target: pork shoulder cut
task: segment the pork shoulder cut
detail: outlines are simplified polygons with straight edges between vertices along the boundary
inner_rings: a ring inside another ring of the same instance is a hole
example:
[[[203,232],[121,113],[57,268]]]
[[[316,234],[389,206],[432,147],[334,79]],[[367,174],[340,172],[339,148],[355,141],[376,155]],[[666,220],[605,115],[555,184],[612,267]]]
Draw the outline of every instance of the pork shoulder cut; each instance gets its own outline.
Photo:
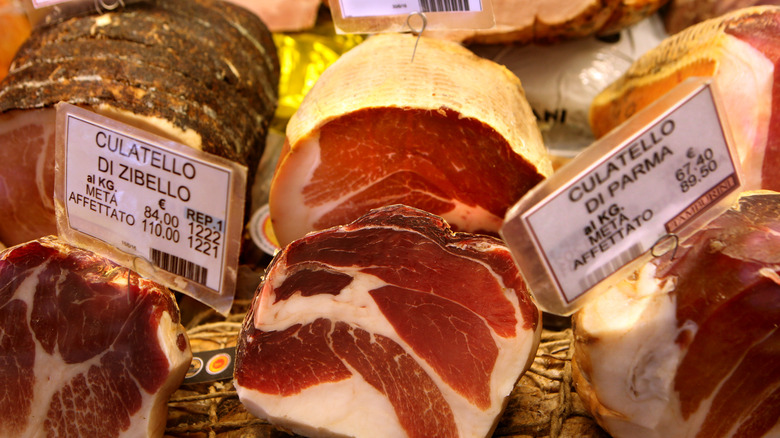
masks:
[[[315,232],[286,246],[272,261],[248,311],[239,338],[234,380],[240,400],[252,414],[307,436],[400,437],[489,437],[517,380],[533,362],[541,331],[541,314],[534,305],[504,243],[488,236],[452,232],[440,217],[406,206],[394,205],[373,210],[350,224]]]
[[[417,44],[415,36],[391,33],[373,36],[349,51],[328,67],[308,93],[287,126],[286,139],[271,185],[269,203],[274,232],[280,244],[285,245],[311,231],[348,223],[371,209],[393,204],[404,204],[442,216],[456,231],[497,233],[507,209],[532,187],[552,172],[551,161],[543,144],[540,132],[519,80],[503,66],[482,58],[453,42],[423,38]]]
[[[179,321],[179,310],[171,292],[159,285],[88,251],[71,246],[52,237],[43,238],[13,247],[0,253],[0,437],[162,437],[166,423],[168,398],[183,380],[192,356],[187,337]]]
[[[777,437],[780,432],[780,249],[780,193],[760,191],[743,195],[737,204],[681,244],[678,249],[648,263],[631,278],[624,280],[590,302],[573,316],[574,334],[573,376],[577,391],[601,426],[615,438],[666,438]]]

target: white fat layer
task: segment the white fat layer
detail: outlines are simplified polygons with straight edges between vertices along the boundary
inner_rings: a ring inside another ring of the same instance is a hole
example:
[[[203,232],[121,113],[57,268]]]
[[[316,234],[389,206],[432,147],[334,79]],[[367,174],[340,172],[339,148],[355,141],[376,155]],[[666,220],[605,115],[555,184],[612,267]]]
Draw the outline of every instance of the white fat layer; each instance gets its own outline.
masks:
[[[319,134],[300,142],[284,157],[282,157],[284,166],[280,166],[274,177],[269,196],[270,215],[272,220],[275,235],[279,243],[283,246],[303,236],[312,229],[317,216],[307,207],[303,194],[303,189],[312,179],[314,170],[320,165],[320,157]]]
[[[635,281],[624,281],[608,289],[583,308],[580,320],[582,331],[598,339],[590,345],[588,354],[595,361],[591,376],[592,387],[597,388],[599,401],[607,408],[621,413],[627,426],[638,428],[630,432],[642,437],[642,433],[652,433],[666,414],[672,395],[672,387],[676,369],[682,354],[675,341],[682,329],[695,332],[696,326],[677,327],[675,295],[669,293],[673,288],[673,284],[655,279],[655,265],[648,263],[640,270]],[[615,430],[622,429],[622,421],[616,420]]]
[[[724,41],[723,50],[727,55],[721,58],[716,77],[716,84],[720,90],[728,91],[720,94],[723,100],[725,111],[739,157],[742,164],[745,189],[760,189],[762,177],[761,173],[767,143],[772,107],[772,93],[774,78],[774,65],[764,54],[745,41],[735,37],[729,37]]]
[[[149,394],[139,386],[142,406],[138,413],[130,417],[131,427],[119,436],[128,438],[143,436],[160,436],[164,430],[167,417],[167,402],[170,395],[178,386],[186,373],[191,359],[191,353],[189,349],[181,353],[176,344],[178,329],[167,312],[162,315],[157,336],[169,360],[170,378],[157,394]],[[34,438],[44,438],[48,436],[43,428],[52,396],[66,384],[79,375],[84,374],[93,366],[100,367],[101,354],[81,363],[69,364],[62,359],[56,346],[52,354],[48,354],[32,332],[35,345],[35,362],[31,371],[35,377],[33,392],[33,401],[28,422],[28,428],[22,435]],[[31,319],[35,290],[38,284],[38,275],[47,265],[42,264],[31,271],[15,292],[14,298],[27,303],[27,316],[28,326]]]
[[[282,330],[296,324],[308,324],[319,318],[326,318],[332,321],[345,322],[374,334],[381,335],[391,339],[405,349],[434,381],[451,407],[462,436],[486,436],[492,431],[494,424],[517,380],[528,367],[538,345],[540,332],[524,329],[517,296],[512,289],[503,288],[506,298],[512,302],[517,322],[515,329],[517,335],[512,338],[503,338],[492,332],[492,337],[498,348],[498,355],[490,380],[490,407],[484,411],[477,408],[443,381],[439,375],[403,341],[384,316],[367,291],[387,285],[384,281],[375,276],[359,272],[360,267],[338,269],[353,276],[353,281],[337,295],[323,294],[307,297],[296,294],[291,298],[275,303],[270,287],[278,287],[284,280],[286,273],[278,271],[280,263],[269,276],[273,282],[264,286],[260,300],[256,301],[254,320],[255,327],[263,331]],[[258,408],[277,409],[271,407],[275,400],[265,397],[254,402]],[[348,413],[336,413],[334,405],[329,403],[330,415],[343,416]],[[343,390],[338,386],[330,386],[327,391],[330,398],[336,390]],[[298,417],[289,417],[301,422],[309,422],[306,416]],[[485,245],[484,250],[489,250],[490,245]],[[344,397],[353,397],[351,392]],[[313,422],[310,424],[327,424]]]
[[[236,391],[243,405],[253,414],[270,422],[290,429],[295,432],[305,436],[320,437],[367,437],[374,436],[381,430],[383,436],[405,436],[388,399],[364,380],[357,372],[351,378],[333,383],[326,383],[305,389],[298,394],[291,396],[270,395],[242,387],[236,382]]]

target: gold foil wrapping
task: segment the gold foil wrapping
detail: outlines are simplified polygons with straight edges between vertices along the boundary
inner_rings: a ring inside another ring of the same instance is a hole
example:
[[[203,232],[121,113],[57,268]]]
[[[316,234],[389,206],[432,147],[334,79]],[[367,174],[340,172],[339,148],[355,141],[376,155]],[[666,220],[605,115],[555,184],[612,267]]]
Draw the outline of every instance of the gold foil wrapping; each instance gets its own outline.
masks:
[[[276,114],[277,121],[285,123],[299,107],[304,97],[318,79],[322,72],[344,53],[362,42],[365,37],[357,34],[337,35],[331,22],[326,22],[318,25],[310,31],[298,33],[274,33],[274,40],[277,47],[281,70],[279,86],[279,103]]]

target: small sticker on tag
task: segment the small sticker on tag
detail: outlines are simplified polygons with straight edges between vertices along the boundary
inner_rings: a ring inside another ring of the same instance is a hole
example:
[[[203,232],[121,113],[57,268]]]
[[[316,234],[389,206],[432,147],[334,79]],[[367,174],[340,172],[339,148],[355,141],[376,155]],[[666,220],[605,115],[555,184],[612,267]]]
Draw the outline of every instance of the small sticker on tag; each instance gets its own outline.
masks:
[[[570,314],[581,305],[583,296],[601,282],[619,271],[624,272],[671,236],[678,242],[716,215],[729,207],[740,186],[739,172],[725,121],[720,117],[711,84],[698,79],[686,82],[594,144],[557,173],[530,192],[510,210],[501,231],[538,302],[545,311],[561,315]]]
[[[235,346],[226,348],[193,353],[193,357],[188,371],[182,384],[191,384],[218,381],[233,378],[235,355]]]
[[[62,103],[57,106],[57,156],[55,198],[57,205],[58,230],[66,239],[95,247],[95,252],[108,252],[107,256],[173,289],[186,293],[223,312],[228,312],[234,292],[242,227],[247,168],[238,164],[159,137],[72,105]]]
[[[425,30],[454,29],[485,29],[495,26],[491,0],[413,0],[409,1],[389,0],[364,1],[360,0],[341,0],[330,3],[332,16],[337,33],[369,33],[415,31],[409,19],[415,15],[425,15],[424,26]]]

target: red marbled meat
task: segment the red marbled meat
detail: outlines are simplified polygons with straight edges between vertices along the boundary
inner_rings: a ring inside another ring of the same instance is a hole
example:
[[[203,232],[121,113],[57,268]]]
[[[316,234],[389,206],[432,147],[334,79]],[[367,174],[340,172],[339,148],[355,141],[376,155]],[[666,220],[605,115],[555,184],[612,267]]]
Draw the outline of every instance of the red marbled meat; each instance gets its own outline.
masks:
[[[269,207],[275,235],[282,246],[302,237],[308,232],[349,223],[374,208],[402,203],[441,216],[457,231],[497,235],[507,209],[535,185],[552,173],[552,165],[520,80],[504,67],[483,58],[454,42],[423,38],[418,45],[414,63],[408,60],[410,47],[416,46],[412,35],[382,34],[371,37],[339,58],[319,78],[287,125],[285,146],[281,152],[269,192]]]
[[[167,402],[170,395],[180,384],[189,366],[191,353],[184,329],[179,323],[179,311],[171,293],[157,284],[88,251],[73,247],[51,236],[9,248],[0,255],[0,415],[0,437],[46,436],[119,437],[162,436],[167,418]]]
[[[577,389],[604,428],[615,437],[773,437],[780,431],[780,272],[780,193],[759,192],[743,195],[737,206],[713,221],[683,244],[672,259],[667,255],[650,263],[632,280],[625,281],[598,298],[575,315],[575,350],[573,366]]]
[[[273,260],[247,314],[239,339],[235,376],[238,396],[251,413],[308,436],[342,435],[347,436],[473,437],[489,436],[511,390],[534,357],[541,329],[540,314],[531,299],[506,247],[497,239],[486,236],[452,232],[442,218],[408,206],[395,205],[373,210],[348,225],[315,232],[286,246]],[[327,409],[315,406],[329,399]]]

